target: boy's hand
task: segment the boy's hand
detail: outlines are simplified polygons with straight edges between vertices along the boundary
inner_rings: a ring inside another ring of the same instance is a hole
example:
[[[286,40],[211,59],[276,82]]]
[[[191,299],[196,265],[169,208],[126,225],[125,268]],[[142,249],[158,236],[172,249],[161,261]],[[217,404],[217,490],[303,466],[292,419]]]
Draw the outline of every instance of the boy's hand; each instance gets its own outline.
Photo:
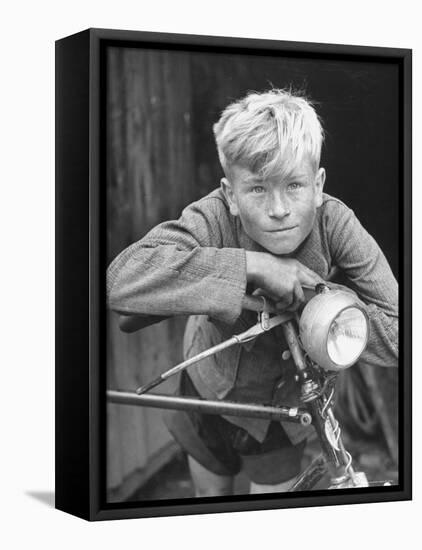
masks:
[[[273,299],[278,309],[282,311],[288,310],[293,311],[297,309],[305,300],[302,286],[309,286],[314,287],[316,284],[324,282],[320,276],[295,259],[282,258],[276,257],[268,253],[254,252],[246,251],[247,273],[247,280],[263,290],[269,297]]]

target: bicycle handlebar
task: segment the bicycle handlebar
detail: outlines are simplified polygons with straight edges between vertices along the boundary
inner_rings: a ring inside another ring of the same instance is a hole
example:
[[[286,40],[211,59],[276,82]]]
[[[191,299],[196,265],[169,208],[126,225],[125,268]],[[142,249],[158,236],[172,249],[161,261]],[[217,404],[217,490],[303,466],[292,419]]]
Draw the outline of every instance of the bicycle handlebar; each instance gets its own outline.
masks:
[[[170,317],[165,316],[145,315],[120,315],[119,320],[119,326],[122,331],[128,333],[132,333],[151,325],[162,321]],[[257,312],[261,312],[266,311],[273,314],[280,314],[281,312],[280,308],[277,308],[275,302],[269,298],[264,296],[255,294],[256,295],[245,295],[242,302],[242,309]],[[309,301],[315,294],[315,290],[310,287],[302,287],[305,295],[305,302]]]
[[[119,314],[119,326],[121,331],[128,333],[132,333],[151,325],[162,321],[170,317],[165,316],[145,315],[127,315]],[[271,300],[265,297],[265,303],[262,297],[246,295],[242,302],[242,309],[252,310],[250,311],[260,312],[264,311],[264,302],[265,304],[265,310],[271,313],[279,313],[276,308],[275,303]]]

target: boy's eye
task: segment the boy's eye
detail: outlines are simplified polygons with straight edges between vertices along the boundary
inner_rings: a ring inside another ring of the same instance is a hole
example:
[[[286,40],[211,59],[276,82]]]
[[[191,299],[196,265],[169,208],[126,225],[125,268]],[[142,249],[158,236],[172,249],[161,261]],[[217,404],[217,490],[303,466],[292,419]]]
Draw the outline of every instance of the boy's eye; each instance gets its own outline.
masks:
[[[289,184],[288,188],[292,190],[295,190],[300,188],[301,186],[302,185],[298,182],[293,182]]]
[[[265,190],[263,186],[254,186],[252,189],[253,193],[259,194],[264,192]]]

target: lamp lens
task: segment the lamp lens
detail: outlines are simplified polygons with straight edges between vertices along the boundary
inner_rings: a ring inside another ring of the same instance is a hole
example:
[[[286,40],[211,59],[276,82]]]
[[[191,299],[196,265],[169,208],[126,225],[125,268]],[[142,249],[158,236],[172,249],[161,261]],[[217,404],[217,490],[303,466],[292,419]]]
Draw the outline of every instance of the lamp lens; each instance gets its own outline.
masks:
[[[358,359],[366,344],[368,332],[368,327],[367,318],[361,310],[355,307],[351,307],[343,310],[333,321],[328,332],[327,349],[330,359],[339,366],[346,366],[352,364]]]

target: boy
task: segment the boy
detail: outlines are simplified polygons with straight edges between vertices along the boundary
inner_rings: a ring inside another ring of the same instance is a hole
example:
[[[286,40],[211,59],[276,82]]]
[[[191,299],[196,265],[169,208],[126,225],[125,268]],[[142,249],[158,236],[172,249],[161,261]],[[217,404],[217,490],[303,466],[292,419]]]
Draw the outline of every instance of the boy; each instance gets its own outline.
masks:
[[[376,243],[362,227],[351,210],[338,200],[323,193],[326,172],[320,165],[323,130],[312,104],[304,98],[288,91],[275,89],[264,93],[251,93],[227,107],[214,127],[218,154],[224,173],[220,188],[184,209],[179,220],[162,223],[120,254],[108,269],[109,305],[123,315],[170,315],[191,314],[185,331],[184,352],[185,359],[244,330],[256,322],[255,314],[242,310],[246,296],[258,289],[274,300],[280,310],[295,310],[304,300],[302,285],[314,285],[327,278],[332,268],[339,268],[367,306],[370,323],[370,341],[361,359],[365,364],[392,366],[397,364],[398,300],[397,284],[384,256]],[[243,468],[251,481],[251,492],[287,491],[299,473],[308,428],[294,424],[273,422],[268,420],[213,416],[196,413],[177,412],[166,416],[169,429],[188,454],[189,465],[197,496],[212,496],[232,493],[234,476]],[[180,379],[180,394],[253,403],[298,405],[298,391],[294,377],[294,369],[282,332],[279,326],[246,345],[230,348],[190,368]]]

